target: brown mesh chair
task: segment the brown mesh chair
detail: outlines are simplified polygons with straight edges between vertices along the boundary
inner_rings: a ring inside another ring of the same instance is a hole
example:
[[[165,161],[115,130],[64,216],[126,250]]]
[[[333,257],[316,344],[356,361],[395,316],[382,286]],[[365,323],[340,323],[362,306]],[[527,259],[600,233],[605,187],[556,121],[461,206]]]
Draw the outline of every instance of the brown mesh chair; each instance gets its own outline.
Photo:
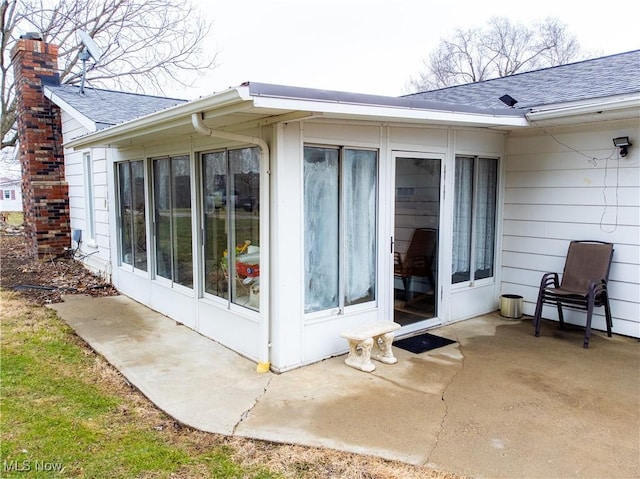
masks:
[[[394,275],[401,278],[405,291],[405,300],[410,302],[410,281],[412,277],[428,277],[431,287],[435,289],[435,278],[432,269],[436,254],[437,236],[437,230],[428,228],[417,228],[413,234],[408,248],[403,259],[400,253],[396,252],[394,255]]]
[[[534,317],[535,335],[539,337],[543,304],[548,304],[557,306],[560,328],[564,328],[564,321],[562,307],[587,311],[584,348],[588,348],[591,331],[591,324],[594,307],[604,306],[606,319],[607,333],[611,338],[612,321],[607,286],[609,272],[613,254],[613,244],[595,241],[572,241],[569,246],[561,283],[557,273],[546,273],[542,278]]]

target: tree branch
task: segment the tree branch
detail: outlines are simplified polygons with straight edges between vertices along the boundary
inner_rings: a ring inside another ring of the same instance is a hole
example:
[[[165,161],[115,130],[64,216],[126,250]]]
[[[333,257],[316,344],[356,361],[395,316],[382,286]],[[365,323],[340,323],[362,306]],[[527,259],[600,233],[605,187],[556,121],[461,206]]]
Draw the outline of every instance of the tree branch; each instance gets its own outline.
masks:
[[[548,18],[530,28],[520,24],[513,24],[505,17],[495,17],[490,20],[485,28],[477,28],[464,31],[457,29],[450,38],[441,40],[439,44],[423,62],[425,68],[410,83],[410,87],[415,91],[433,90],[455,85],[512,75],[516,73],[565,64],[578,59],[582,53],[577,41],[557,19]]]
[[[2,81],[0,88],[2,103],[2,146],[16,144],[12,128],[15,122],[15,108],[12,67],[9,53],[17,40],[16,31],[39,31],[46,42],[58,45],[59,74],[62,83],[78,83],[82,76],[80,57],[83,47],[77,37],[79,31],[86,31],[103,50],[104,54],[97,62],[89,62],[86,74],[87,81],[104,88],[126,89],[142,93],[162,94],[163,86],[174,85],[188,86],[190,75],[203,73],[215,67],[216,53],[204,49],[205,41],[212,31],[201,14],[189,1],[175,2],[171,0],[3,0],[0,7],[2,32]]]

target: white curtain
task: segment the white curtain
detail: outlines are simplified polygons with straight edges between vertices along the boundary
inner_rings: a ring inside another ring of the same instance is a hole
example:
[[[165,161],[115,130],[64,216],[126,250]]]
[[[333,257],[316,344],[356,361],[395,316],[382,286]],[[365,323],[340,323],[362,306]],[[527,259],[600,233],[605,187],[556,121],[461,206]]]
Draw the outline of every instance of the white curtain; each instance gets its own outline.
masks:
[[[470,265],[471,257],[471,236],[473,205],[473,173],[474,159],[467,157],[458,157],[455,162],[454,209],[452,263],[453,283],[469,280]]]
[[[366,301],[374,299],[376,275],[376,231],[377,155],[375,151],[353,150],[345,150],[343,187],[344,193],[345,265],[345,305]]]
[[[497,181],[497,160],[488,158],[458,157],[455,164],[455,185],[452,271],[453,275],[452,282],[456,283],[493,276],[495,234],[496,203]],[[473,271],[471,267],[471,257],[473,247]]]
[[[339,236],[338,225],[339,213],[338,204],[339,196],[338,149],[306,147],[304,155],[304,201],[305,283],[305,312],[318,311],[338,306],[338,286]]]
[[[311,312],[375,300],[376,268],[377,153],[373,151],[344,149],[342,159],[338,148],[305,147],[304,156],[305,312]]]
[[[476,275],[475,279],[479,279],[485,277],[489,277],[493,275],[495,232],[496,198],[497,184],[497,161],[492,159],[483,158],[479,158],[477,164],[478,171],[477,178],[476,211],[475,252],[475,268]]]

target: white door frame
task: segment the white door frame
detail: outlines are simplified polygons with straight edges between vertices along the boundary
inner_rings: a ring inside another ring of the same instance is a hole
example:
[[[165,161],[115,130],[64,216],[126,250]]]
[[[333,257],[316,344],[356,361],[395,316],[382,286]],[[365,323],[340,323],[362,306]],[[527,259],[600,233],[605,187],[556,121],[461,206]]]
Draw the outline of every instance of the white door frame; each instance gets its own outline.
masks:
[[[446,300],[443,293],[443,277],[441,265],[443,265],[445,248],[442,247],[443,233],[445,174],[445,167],[446,155],[442,153],[419,151],[391,150],[390,172],[388,184],[389,186],[386,193],[389,210],[387,225],[388,229],[385,237],[395,241],[396,162],[397,158],[408,158],[440,160],[439,214],[437,260],[438,264],[436,282],[437,286],[436,295],[436,309],[437,313],[435,317],[404,326],[398,331],[397,336],[405,336],[415,332],[442,325],[442,312],[446,310]],[[387,246],[386,251],[391,252],[388,256],[388,268],[389,272],[387,294],[388,299],[387,312],[390,318],[394,318],[394,258],[395,244],[393,248]]]

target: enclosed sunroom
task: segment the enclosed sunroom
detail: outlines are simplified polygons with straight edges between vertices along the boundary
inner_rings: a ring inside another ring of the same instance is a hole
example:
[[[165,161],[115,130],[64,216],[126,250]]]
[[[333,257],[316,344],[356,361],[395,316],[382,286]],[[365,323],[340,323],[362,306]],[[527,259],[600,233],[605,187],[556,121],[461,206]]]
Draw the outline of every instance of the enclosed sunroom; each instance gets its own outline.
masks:
[[[506,131],[527,125],[522,113],[508,108],[493,110],[414,100],[249,83],[72,140],[65,146],[84,151],[106,148],[112,276],[118,290],[219,342],[273,371],[284,371],[347,351],[347,343],[339,337],[343,329],[374,319],[394,320],[402,325],[398,336],[495,310],[500,297],[500,227]]]

